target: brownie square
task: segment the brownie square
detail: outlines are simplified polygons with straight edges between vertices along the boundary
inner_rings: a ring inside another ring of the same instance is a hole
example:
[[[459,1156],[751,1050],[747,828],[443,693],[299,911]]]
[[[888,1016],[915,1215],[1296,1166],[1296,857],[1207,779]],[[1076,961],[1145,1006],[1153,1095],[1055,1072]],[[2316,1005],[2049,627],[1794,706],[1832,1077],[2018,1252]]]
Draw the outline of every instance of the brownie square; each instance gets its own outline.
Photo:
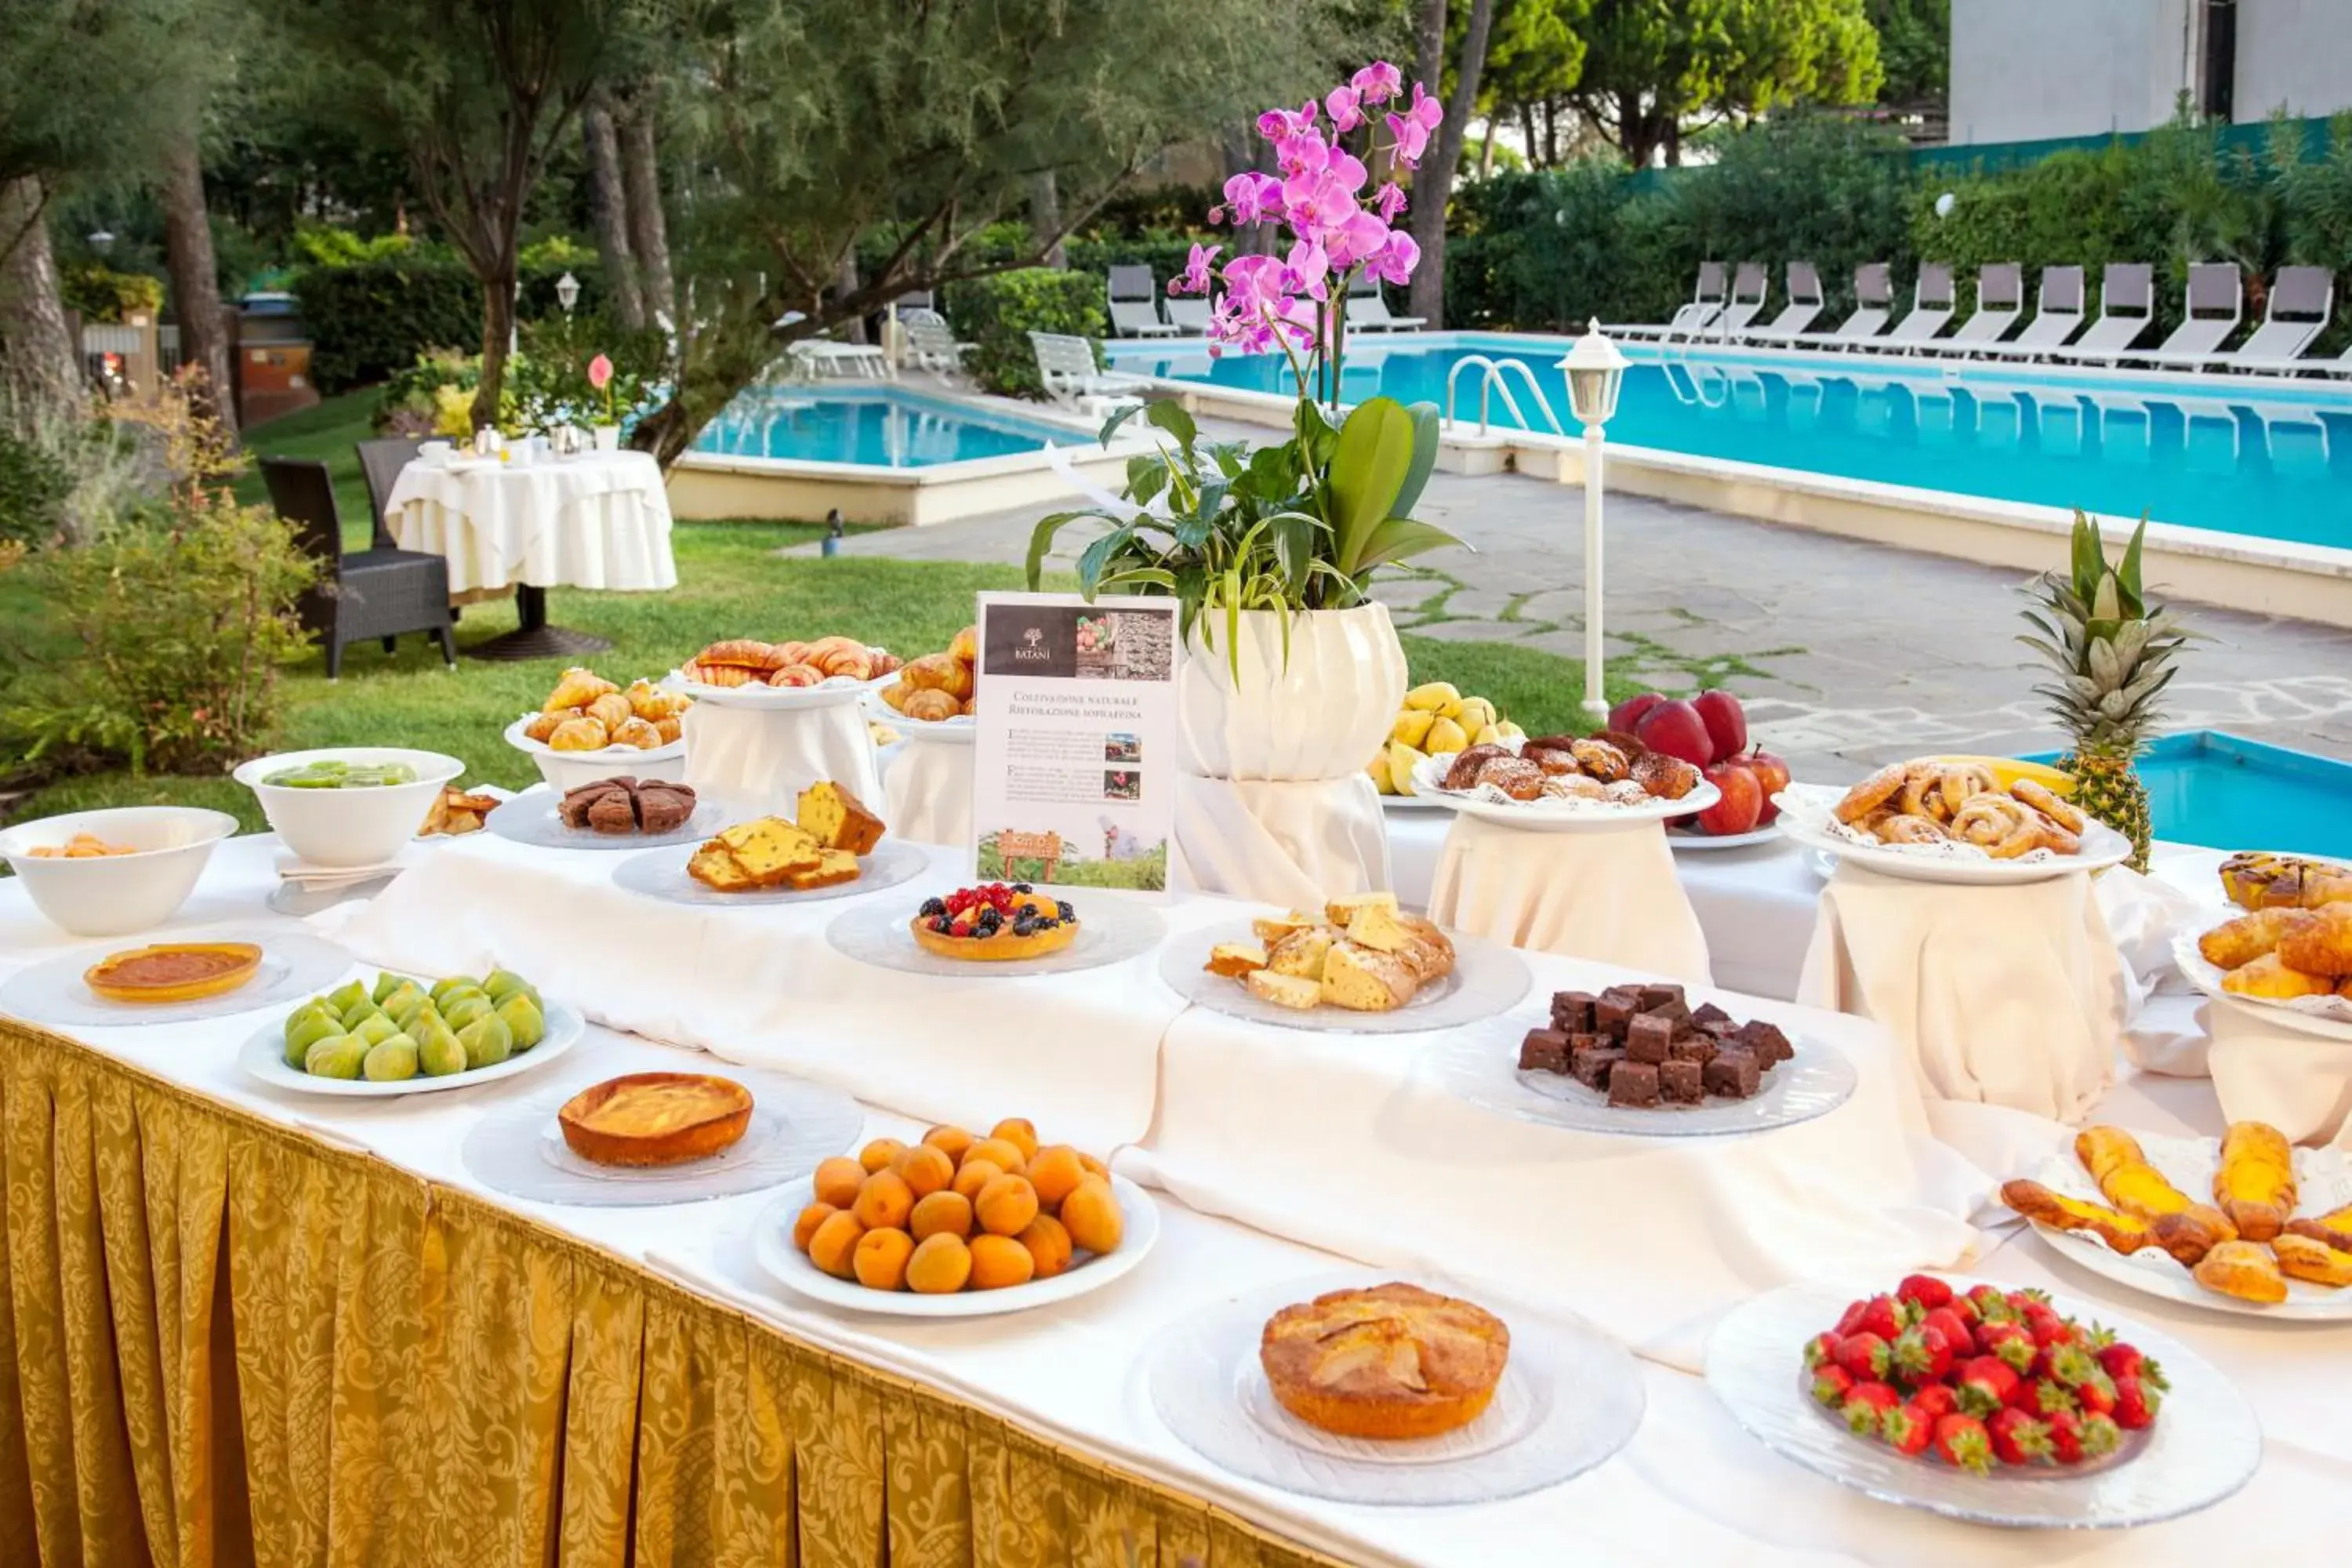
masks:
[[[1600,1047],[1576,1052],[1571,1058],[1571,1072],[1577,1081],[1594,1090],[1606,1090],[1613,1071],[1624,1059],[1622,1052],[1612,1048]]]
[[[1690,1011],[1683,1002],[1678,1000],[1659,1005],[1647,1006],[1643,1009],[1643,1016],[1664,1018],[1680,1027],[1687,1024],[1690,1017]]]
[[[1703,1065],[1717,1054],[1717,1043],[1710,1037],[1702,1034],[1687,1034],[1675,1037],[1668,1046],[1667,1058],[1668,1062],[1687,1062]]]
[[[1703,1091],[1703,1068],[1698,1062],[1687,1060],[1669,1060],[1658,1068],[1660,1090],[1664,1100],[1674,1103],[1693,1104],[1701,1101]]]
[[[1696,1027],[1703,1036],[1719,1042],[1729,1041],[1737,1036],[1741,1026],[1727,1017],[1696,1022]]]
[[[1518,1063],[1520,1069],[1564,1073],[1570,1069],[1570,1042],[1568,1035],[1554,1030],[1534,1029],[1528,1032],[1523,1040]]]
[[[1757,1093],[1760,1081],[1760,1067],[1754,1056],[1745,1049],[1724,1049],[1703,1068],[1703,1083],[1706,1093],[1737,1099],[1751,1098]]]
[[[1571,1060],[1578,1055],[1591,1049],[1612,1048],[1613,1043],[1608,1037],[1596,1033],[1571,1033],[1569,1041]]]
[[[1631,995],[1614,995],[1605,993],[1595,1001],[1593,1012],[1594,1031],[1620,1039],[1624,1037],[1627,1026],[1637,1012],[1638,999]]]
[[[1641,1010],[1644,1012],[1654,1011],[1671,1005],[1680,1006],[1685,1005],[1684,988],[1679,984],[1668,984],[1656,985],[1645,985],[1639,988]]]
[[[1710,1023],[1732,1023],[1731,1016],[1713,1003],[1704,1003],[1690,1012],[1693,1024],[1701,1026]]]
[[[1560,992],[1554,994],[1551,1003],[1551,1016],[1554,1027],[1573,1034],[1591,1030],[1595,998],[1589,994],[1579,992]]]
[[[1738,1044],[1753,1053],[1761,1066],[1768,1067],[1793,1058],[1793,1049],[1783,1032],[1775,1026],[1759,1019],[1745,1025],[1735,1037]]]
[[[1628,1060],[1655,1065],[1667,1060],[1667,1047],[1674,1036],[1674,1026],[1671,1021],[1654,1015],[1643,1014],[1634,1016],[1630,1022],[1625,1038],[1625,1047]]]
[[[1613,1107],[1649,1108],[1660,1103],[1659,1066],[1629,1060],[1617,1064],[1609,1078],[1609,1103]]]

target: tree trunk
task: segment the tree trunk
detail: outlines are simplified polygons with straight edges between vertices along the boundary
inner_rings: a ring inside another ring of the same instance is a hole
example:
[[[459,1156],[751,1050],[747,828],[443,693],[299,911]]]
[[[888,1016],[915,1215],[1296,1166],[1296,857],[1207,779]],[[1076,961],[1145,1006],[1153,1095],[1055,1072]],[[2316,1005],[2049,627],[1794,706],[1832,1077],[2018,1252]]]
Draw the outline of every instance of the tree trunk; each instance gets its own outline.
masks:
[[[1451,174],[1440,163],[1438,142],[1432,141],[1412,176],[1407,217],[1410,230],[1422,251],[1421,265],[1409,289],[1410,313],[1427,315],[1423,306],[1426,292],[1422,279],[1433,275],[1440,262],[1431,253],[1427,214],[1434,213],[1441,234]],[[1415,36],[1415,78],[1433,93],[1442,92],[1447,0],[1420,0]]]
[[[1478,166],[1478,177],[1481,183],[1491,177],[1495,155],[1496,122],[1491,117],[1487,123],[1482,139]]]
[[[1461,56],[1456,62],[1456,84],[1443,121],[1416,177],[1412,218],[1413,236],[1422,255],[1411,286],[1411,314],[1425,318],[1430,331],[1443,328],[1444,281],[1446,206],[1464,145],[1467,121],[1475,107],[1491,29],[1494,0],[1473,0]],[[1429,0],[1423,14],[1424,30],[1431,12],[1436,12],[1442,39],[1444,0]]]
[[[47,225],[45,192],[37,180],[26,175],[0,185],[0,384],[14,405],[9,412],[19,421],[71,412],[84,402],[79,351],[68,326]]]
[[[480,376],[470,416],[475,430],[497,425],[504,372],[510,352],[515,322],[516,277],[510,263],[503,277],[483,279],[484,304]]]
[[[1067,265],[1066,250],[1060,232],[1062,223],[1056,179],[1053,171],[1046,170],[1034,176],[1031,181],[1029,205],[1032,228],[1035,237],[1042,239],[1051,235],[1052,240],[1044,254],[1044,265],[1055,269],[1066,269]]]
[[[616,132],[611,111],[600,92],[583,105],[582,122],[591,218],[602,265],[605,291],[614,321],[625,329],[635,331],[646,324],[629,236],[628,216]]]
[[[833,287],[836,299],[846,300],[856,294],[861,284],[856,247],[852,245],[844,251],[836,269]],[[865,345],[869,341],[863,317],[854,317],[842,323],[847,342]]]
[[[227,435],[235,436],[238,424],[230,378],[229,352],[195,127],[190,122],[168,139],[163,152],[165,254],[179,328],[182,363],[200,368],[204,384],[192,391],[196,405],[215,416]]]
[[[654,128],[654,106],[649,89],[639,93],[617,124],[633,256],[636,265],[644,312],[648,321],[660,312],[677,323],[674,287],[666,229]]]
[[[1542,159],[1537,135],[1533,104],[1523,100],[1517,107],[1523,141],[1528,163],[1532,167],[1548,166]]]

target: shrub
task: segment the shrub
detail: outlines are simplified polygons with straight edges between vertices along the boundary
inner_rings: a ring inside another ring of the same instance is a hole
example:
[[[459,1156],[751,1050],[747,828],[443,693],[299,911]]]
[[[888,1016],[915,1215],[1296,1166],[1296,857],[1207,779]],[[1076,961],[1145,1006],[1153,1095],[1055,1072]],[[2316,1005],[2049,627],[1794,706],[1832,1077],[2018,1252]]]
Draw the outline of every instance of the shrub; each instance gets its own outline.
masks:
[[[1103,278],[1088,272],[1032,268],[964,281],[950,287],[942,306],[957,334],[976,345],[966,354],[965,366],[983,389],[1000,394],[1041,399],[1045,396],[1028,333],[1034,331],[1099,338],[1108,331]]]
[[[468,268],[456,261],[418,252],[341,265],[315,265],[298,271],[292,284],[312,346],[312,374],[321,391],[330,394],[386,378],[415,364],[419,356],[435,350],[478,351],[482,331],[481,291]],[[520,279],[520,315],[525,321],[561,314],[554,285],[570,269],[583,285],[578,310],[593,312],[601,296],[601,276],[592,265],[541,263],[525,270]]]
[[[162,280],[147,274],[116,271],[95,262],[65,268],[59,278],[59,292],[64,303],[89,322],[119,323],[130,313],[143,311],[152,318],[163,303],[164,290]]]

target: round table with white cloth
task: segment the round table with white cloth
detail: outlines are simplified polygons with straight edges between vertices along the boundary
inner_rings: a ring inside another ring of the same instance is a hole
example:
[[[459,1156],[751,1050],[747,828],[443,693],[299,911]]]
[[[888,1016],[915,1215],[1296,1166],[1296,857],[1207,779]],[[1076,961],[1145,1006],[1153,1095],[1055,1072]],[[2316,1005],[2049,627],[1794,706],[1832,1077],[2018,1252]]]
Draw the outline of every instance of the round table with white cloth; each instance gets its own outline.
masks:
[[[1443,925],[1517,947],[1541,950],[1703,984],[1711,981],[1706,937],[1683,886],[1663,827],[1654,820],[1603,831],[1538,832],[1465,814],[1453,817],[1428,896],[1429,916]]]

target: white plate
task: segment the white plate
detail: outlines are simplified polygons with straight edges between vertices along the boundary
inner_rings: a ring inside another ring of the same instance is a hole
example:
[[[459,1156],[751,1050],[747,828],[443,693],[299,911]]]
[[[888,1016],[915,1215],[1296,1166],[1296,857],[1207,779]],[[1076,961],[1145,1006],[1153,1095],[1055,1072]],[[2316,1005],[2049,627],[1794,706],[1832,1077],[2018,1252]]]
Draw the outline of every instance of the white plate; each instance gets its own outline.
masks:
[[[2250,1405],[2221,1373],[2186,1345],[2138,1324],[2114,1322],[2108,1310],[2053,1296],[2053,1306],[2086,1324],[2102,1320],[2161,1366],[2171,1385],[2154,1425],[2126,1440],[2137,1452],[2089,1473],[2056,1468],[2008,1468],[1978,1477],[1855,1436],[1804,1392],[1802,1344],[1836,1321],[1851,1293],[1800,1283],[1745,1301],[1721,1319],[1706,1342],[1705,1374],[1710,1387],[1742,1427],[1786,1459],[1875,1499],[1974,1523],[2019,1528],[2115,1529],[2157,1522],[2200,1510],[2234,1494],[2252,1477],[2263,1457],[2262,1433]]]
[[[2223,971],[2204,959],[2197,944],[2204,931],[2233,916],[2216,915],[2202,930],[2176,931],[2171,948],[2176,965],[2191,985],[2206,995],[2264,1023],[2336,1040],[2352,1041],[2352,1000],[2336,995],[2279,999],[2242,995],[2222,989]]]
[[[1707,851],[1734,849],[1777,842],[1783,837],[1780,821],[1742,834],[1717,836],[1686,829],[1670,829],[1666,837],[1670,847],[1676,851]]]
[[[612,773],[646,776],[631,764],[658,762],[684,758],[686,749],[684,739],[648,749],[615,744],[591,751],[559,751],[523,735],[524,727],[541,715],[535,713],[522,715],[503,731],[503,737],[511,747],[535,758],[550,757],[575,762],[606,763]]]
[[[795,1180],[753,1221],[752,1240],[755,1258],[767,1276],[798,1294],[842,1310],[912,1318],[969,1318],[1022,1311],[1074,1299],[1103,1288],[1138,1267],[1158,1239],[1160,1226],[1156,1205],[1141,1187],[1115,1173],[1110,1182],[1122,1215],[1123,1232],[1119,1247],[1107,1255],[1081,1254],[1069,1268],[1055,1278],[992,1290],[963,1290],[948,1296],[878,1290],[826,1274],[793,1246],[790,1234],[796,1216],[814,1199],[813,1175]]]
[[[885,838],[871,854],[860,858],[861,875],[856,880],[812,889],[774,887],[728,892],[698,881],[686,869],[701,841],[679,841],[624,858],[614,868],[614,883],[626,890],[670,903],[708,907],[750,907],[827,901],[887,889],[908,880],[929,866],[929,855],[908,841]]]
[[[89,946],[27,966],[0,984],[0,1011],[36,1024],[70,1030],[90,1027],[134,1027],[191,1023],[288,1005],[336,984],[355,964],[350,952],[320,938],[282,925],[256,930],[235,928],[164,931]],[[144,1004],[114,1001],[92,992],[82,978],[86,971],[111,953],[151,945],[247,942],[261,947],[264,954],[255,976],[240,987],[222,994],[177,1003]]]
[[[470,1088],[531,1071],[565,1054],[584,1032],[584,1020],[576,1010],[564,1004],[547,1001],[543,1012],[545,1035],[538,1045],[492,1066],[438,1077],[425,1075],[396,1081],[320,1078],[289,1067],[283,1058],[285,1015],[278,1015],[248,1037],[237,1055],[238,1065],[251,1078],[276,1088],[309,1094],[352,1098],[386,1098]]]
[[[1445,800],[1420,795],[1383,795],[1379,797],[1384,812],[1416,814],[1454,810],[1453,804]]]
[[[1417,797],[1425,797],[1462,814],[1529,830],[1591,833],[1618,831],[1696,814],[1709,808],[1720,799],[1720,790],[1704,779],[1683,798],[1669,800],[1654,796],[1640,805],[1546,797],[1530,803],[1487,797],[1475,793],[1445,790],[1441,783],[1457,752],[1444,752],[1423,758],[1412,771]]]
[[[1193,1311],[1160,1333],[1145,1351],[1154,1408],[1174,1436],[1225,1470],[1283,1490],[1353,1504],[1413,1506],[1479,1503],[1511,1498],[1560,1484],[1605,1462],[1630,1441],[1644,1415],[1646,1399],[1640,1370],[1624,1348],[1573,1315],[1536,1312],[1447,1281],[1414,1281],[1402,1273],[1354,1269],[1276,1283]],[[1510,1352],[1491,1404],[1470,1424],[1437,1437],[1383,1441],[1339,1436],[1297,1419],[1276,1402],[1257,1357],[1263,1326],[1280,1309],[1335,1290],[1402,1279],[1477,1303],[1504,1321],[1510,1333]]]
[[[1038,883],[1038,889],[1071,904],[1079,920],[1078,934],[1068,948],[1029,960],[967,961],[937,955],[915,943],[910,924],[922,900],[881,902],[844,912],[827,928],[827,939],[836,951],[859,962],[908,973],[953,979],[986,980],[1059,973],[1097,968],[1134,959],[1158,946],[1167,936],[1166,923],[1156,909],[1141,901],[1116,896],[1087,896],[1087,890]]]
[[[1654,1107],[1615,1107],[1606,1096],[1565,1075],[1517,1068],[1519,1036],[1517,1031],[1503,1037],[1465,1030],[1433,1044],[1423,1055],[1439,1079],[1456,1099],[1492,1112],[1568,1130],[1632,1137],[1723,1136],[1756,1132],[1812,1120],[1842,1106],[1856,1089],[1856,1070],[1842,1052],[1819,1041],[1790,1036],[1795,1056],[1763,1073],[1758,1094],[1743,1100],[1709,1095],[1696,1105],[1663,1103]],[[1538,1021],[1526,1021],[1526,1028],[1543,1026]]]
[[[567,826],[557,815],[562,796],[551,789],[514,797],[493,811],[485,821],[485,829],[497,837],[535,847],[592,851],[626,851],[691,843],[698,846],[729,824],[730,811],[707,796],[698,795],[695,811],[680,827],[665,834],[606,834]]]
[[[1163,951],[1160,974],[1164,983],[1190,1002],[1244,1020],[1286,1028],[1341,1034],[1395,1034],[1450,1028],[1484,1020],[1516,1006],[1533,984],[1525,962],[1510,948],[1450,931],[1444,932],[1456,951],[1453,972],[1422,987],[1403,1006],[1388,1012],[1360,1012],[1330,1005],[1295,1010],[1252,996],[1243,981],[1210,973],[1203,966],[1213,945],[1256,941],[1248,920],[1234,920],[1191,930]]]
[[[1779,823],[1791,842],[1871,871],[1900,879],[1953,885],[1983,886],[2026,884],[2099,870],[2130,859],[2131,842],[2100,822],[2087,822],[2077,855],[2063,857],[2038,851],[2032,857],[2000,861],[1958,845],[1891,846],[1859,842],[1830,831],[1831,808],[1844,793],[1831,786],[1794,784],[1772,797],[1784,813]]]
[[[2118,1255],[2090,1233],[2060,1231],[2036,1224],[2035,1232],[2058,1253],[2102,1277],[2154,1297],[2214,1310],[2272,1320],[2352,1321],[2352,1288],[2333,1289],[2289,1278],[2285,1302],[2266,1306],[2209,1290],[2195,1280],[2189,1270],[2153,1246],[2130,1256]],[[2210,1193],[2219,1158],[2218,1140],[2142,1133],[2134,1134],[2150,1163],[2182,1192],[2200,1200]],[[2293,1152],[2298,1188],[2297,1216],[2315,1217],[2352,1204],[2352,1163],[2340,1150],[2295,1148]],[[2106,1200],[2070,1151],[2052,1157],[2032,1173],[2032,1179],[2063,1194],[2105,1204]]]
[[[860,701],[877,683],[841,677],[831,678],[814,687],[782,688],[756,685],[730,688],[715,687],[687,679],[678,670],[673,670],[658,683],[663,688],[717,706],[772,710],[811,709]]]
[[[977,718],[967,714],[942,721],[917,720],[891,708],[878,694],[897,680],[896,674],[876,682],[868,695],[867,709],[872,719],[898,731],[908,739],[969,745],[973,743],[977,730]]]

